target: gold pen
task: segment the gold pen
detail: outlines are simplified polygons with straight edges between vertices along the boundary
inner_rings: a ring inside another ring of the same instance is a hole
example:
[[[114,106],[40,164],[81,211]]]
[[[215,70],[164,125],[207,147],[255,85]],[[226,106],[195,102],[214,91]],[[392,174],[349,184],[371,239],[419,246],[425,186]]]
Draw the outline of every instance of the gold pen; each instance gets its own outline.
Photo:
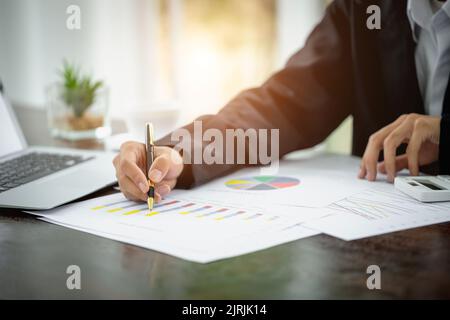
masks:
[[[154,160],[154,134],[153,127],[152,123],[147,123],[146,126],[146,173],[148,181],[149,186],[149,190],[147,194],[148,195],[148,199],[147,201],[149,210],[152,211],[154,204],[155,187],[153,182],[148,179],[148,174]]]

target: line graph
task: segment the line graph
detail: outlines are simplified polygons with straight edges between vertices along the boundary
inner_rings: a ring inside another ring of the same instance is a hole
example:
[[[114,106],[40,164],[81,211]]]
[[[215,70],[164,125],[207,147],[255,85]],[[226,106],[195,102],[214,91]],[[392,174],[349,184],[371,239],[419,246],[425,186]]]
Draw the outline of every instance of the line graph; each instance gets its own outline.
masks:
[[[422,203],[412,198],[398,192],[390,192],[374,189],[370,189],[358,194],[348,197],[329,206],[330,209],[355,214],[367,220],[378,220],[398,216],[411,215],[416,212],[434,212],[439,213],[445,210],[450,210],[450,204],[446,203],[436,203],[432,204],[428,203]]]

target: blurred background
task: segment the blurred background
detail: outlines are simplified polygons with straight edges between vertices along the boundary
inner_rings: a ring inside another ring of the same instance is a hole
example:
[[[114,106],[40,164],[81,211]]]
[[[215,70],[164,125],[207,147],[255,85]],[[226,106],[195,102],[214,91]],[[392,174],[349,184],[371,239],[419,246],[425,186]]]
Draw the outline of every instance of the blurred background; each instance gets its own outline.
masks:
[[[306,37],[322,16],[328,0],[74,0],[0,0],[0,77],[3,81],[6,92],[13,104],[33,108],[45,108],[45,87],[54,82],[64,59],[76,63],[93,76],[102,79],[110,87],[109,103],[112,118],[125,118],[131,115],[163,108],[174,108],[179,111],[178,124],[183,124],[202,114],[216,112],[230,99],[244,89],[259,85],[275,71],[282,67],[290,55],[303,46]],[[343,124],[322,146],[330,151],[350,153],[351,119],[347,119]],[[71,30],[66,27],[67,9],[72,4],[80,7],[80,29]]]

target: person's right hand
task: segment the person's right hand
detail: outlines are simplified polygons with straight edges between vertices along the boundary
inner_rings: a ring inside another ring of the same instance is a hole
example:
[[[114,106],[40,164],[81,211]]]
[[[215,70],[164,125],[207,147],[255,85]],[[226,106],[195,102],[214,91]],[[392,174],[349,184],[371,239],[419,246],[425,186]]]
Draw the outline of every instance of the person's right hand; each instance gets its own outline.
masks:
[[[147,194],[149,187],[145,173],[146,167],[146,149],[144,144],[136,142],[126,142],[121,146],[120,153],[112,160],[116,170],[116,176],[122,193],[129,199],[135,201],[141,200],[147,202]],[[181,156],[178,152],[171,148],[167,147],[161,147],[155,146],[155,159],[149,171],[148,176],[151,181],[155,183],[155,201],[158,202],[175,187],[177,180],[183,169],[183,164]]]
[[[370,181],[376,181],[377,171],[386,174],[388,181],[393,182],[398,171],[408,168],[411,175],[415,176],[419,175],[419,167],[423,165],[428,165],[439,159],[440,125],[441,121],[441,117],[417,114],[409,114],[401,116],[395,121],[376,132],[370,138],[362,159],[359,176],[361,179],[366,178]],[[405,154],[397,156],[397,149],[402,143],[407,143],[407,149]],[[383,151],[384,157],[383,162],[378,163],[380,151]]]

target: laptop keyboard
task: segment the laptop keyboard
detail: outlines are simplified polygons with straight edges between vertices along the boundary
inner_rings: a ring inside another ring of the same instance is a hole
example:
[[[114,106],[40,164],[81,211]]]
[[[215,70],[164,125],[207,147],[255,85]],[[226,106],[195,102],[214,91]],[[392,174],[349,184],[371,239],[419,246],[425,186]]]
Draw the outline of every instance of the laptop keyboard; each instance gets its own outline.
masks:
[[[0,163],[0,193],[49,175],[59,171],[76,165],[94,158],[86,158],[81,156],[47,153],[34,152]]]

